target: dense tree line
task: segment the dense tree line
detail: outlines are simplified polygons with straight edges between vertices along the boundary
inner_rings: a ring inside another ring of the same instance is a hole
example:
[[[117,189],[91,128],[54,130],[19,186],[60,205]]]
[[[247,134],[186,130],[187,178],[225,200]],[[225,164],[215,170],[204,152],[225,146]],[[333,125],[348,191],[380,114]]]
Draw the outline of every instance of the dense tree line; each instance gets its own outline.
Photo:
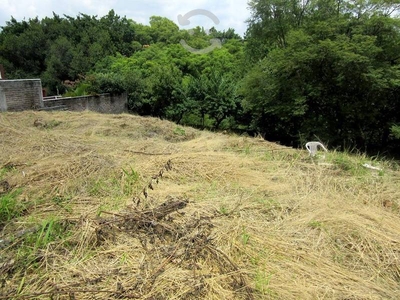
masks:
[[[138,114],[170,119],[178,123],[212,129],[226,129],[239,132],[259,133],[269,139],[296,146],[310,139],[319,139],[331,145],[370,151],[399,150],[400,130],[399,98],[400,80],[400,24],[396,2],[385,0],[253,0],[248,3],[251,12],[246,35],[243,40],[232,28],[221,32],[213,28],[208,32],[198,26],[190,31],[182,30],[172,21],[158,16],[151,17],[148,26],[117,15],[112,9],[106,16],[99,18],[82,14],[74,17],[53,14],[53,18],[33,19],[19,22],[12,18],[0,32],[0,64],[4,65],[8,78],[25,78],[40,77],[50,94],[80,95],[106,92],[115,93],[128,92],[130,110]],[[183,40],[194,49],[208,48],[211,38],[219,38],[223,47],[201,55],[189,52],[179,43]]]
[[[347,1],[339,0],[255,0],[250,2],[253,17],[249,20],[247,49],[248,58],[254,62],[254,66],[247,75],[243,85],[244,105],[251,114],[254,128],[276,138],[284,139],[288,143],[317,137],[334,145],[356,147],[363,150],[382,151],[395,145],[396,129],[400,119],[400,101],[399,97],[400,79],[399,65],[400,53],[400,20],[396,16],[399,7],[396,1],[368,0]]]
[[[113,93],[128,92],[129,108],[136,113],[170,119],[176,122],[200,127],[217,128],[237,128],[234,116],[240,109],[240,103],[237,93],[238,80],[243,76],[244,43],[232,28],[222,32],[212,28],[208,34],[200,27],[194,28],[190,31],[182,30],[173,22],[164,17],[152,16],[148,25],[143,25],[117,15],[112,10],[106,16],[99,18],[81,14],[75,18],[68,16],[61,17],[55,14],[52,18],[34,19],[19,22],[12,18],[2,30],[0,34],[0,63],[5,66],[8,78],[23,78],[40,77],[49,94],[62,93],[68,95],[77,95],[108,92]],[[219,38],[224,46],[206,55],[192,54],[179,43],[184,39],[192,48],[201,49],[210,46],[210,38]]]

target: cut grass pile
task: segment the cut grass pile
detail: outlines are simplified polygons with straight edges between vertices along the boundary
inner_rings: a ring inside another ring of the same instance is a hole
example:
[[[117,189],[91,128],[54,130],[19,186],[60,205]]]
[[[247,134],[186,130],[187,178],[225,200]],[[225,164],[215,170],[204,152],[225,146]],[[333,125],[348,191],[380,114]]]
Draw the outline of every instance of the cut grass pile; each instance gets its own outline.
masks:
[[[182,299],[400,299],[400,174],[397,163],[331,151],[322,159],[311,160],[305,150],[296,150],[254,138],[198,131],[161,120],[130,115],[104,115],[88,112],[24,112],[22,113],[0,113],[0,299]],[[362,167],[366,163],[379,167],[381,171]]]

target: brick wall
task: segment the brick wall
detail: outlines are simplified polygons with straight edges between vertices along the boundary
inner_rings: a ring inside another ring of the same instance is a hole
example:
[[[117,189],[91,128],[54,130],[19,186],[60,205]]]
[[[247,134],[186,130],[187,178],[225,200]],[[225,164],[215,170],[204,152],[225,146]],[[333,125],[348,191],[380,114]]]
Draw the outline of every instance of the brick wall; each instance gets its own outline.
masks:
[[[93,96],[88,96],[64,98],[49,100],[43,100],[42,87],[40,79],[21,79],[17,80],[0,80],[0,111],[19,111],[58,106],[65,105],[69,111],[78,111],[89,110],[104,113],[119,113],[126,112],[127,94],[117,95],[105,94]]]
[[[0,111],[18,111],[29,110],[38,108],[43,107],[42,87],[40,79],[19,79],[17,80],[0,80]]]
[[[116,114],[126,112],[127,94],[118,95],[104,94],[93,96],[70,97],[48,100],[43,101],[45,109],[47,107],[66,106],[68,110],[73,111],[81,111],[88,110],[103,113],[112,113]]]

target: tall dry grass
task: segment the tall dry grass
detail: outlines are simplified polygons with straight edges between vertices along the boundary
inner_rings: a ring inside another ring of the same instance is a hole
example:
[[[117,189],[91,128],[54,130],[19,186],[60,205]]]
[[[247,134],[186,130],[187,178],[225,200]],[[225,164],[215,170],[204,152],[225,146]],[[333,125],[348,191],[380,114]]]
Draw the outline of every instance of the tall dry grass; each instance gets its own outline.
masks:
[[[400,272],[399,171],[395,163],[331,151],[322,159],[311,160],[306,151],[292,149],[254,138],[199,131],[156,119],[127,115],[103,115],[87,112],[25,112],[0,114],[0,181],[8,183],[7,191],[19,190],[18,199],[23,208],[20,215],[1,224],[0,249],[1,299],[15,298],[58,299],[183,299],[398,299],[400,295]],[[130,216],[154,210],[170,199],[185,199],[187,206],[161,219],[149,223],[127,225]],[[364,162],[380,166],[383,170],[377,171],[361,167]],[[170,159],[172,168],[164,169]]]

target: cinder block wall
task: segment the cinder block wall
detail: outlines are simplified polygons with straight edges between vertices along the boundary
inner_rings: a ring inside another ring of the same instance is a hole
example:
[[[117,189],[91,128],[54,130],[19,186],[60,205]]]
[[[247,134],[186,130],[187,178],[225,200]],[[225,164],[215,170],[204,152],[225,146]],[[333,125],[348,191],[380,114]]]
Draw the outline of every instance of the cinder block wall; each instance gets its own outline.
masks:
[[[35,109],[43,107],[43,100],[41,80],[39,79],[19,79],[17,80],[0,80],[0,111],[19,111]]]
[[[53,107],[62,105],[66,106],[68,110],[73,111],[81,111],[88,110],[103,113],[110,113],[117,114],[122,113],[127,111],[126,104],[127,106],[127,94],[125,93],[121,95],[102,94],[95,96],[91,96],[69,97],[50,100],[44,100],[44,107]]]

